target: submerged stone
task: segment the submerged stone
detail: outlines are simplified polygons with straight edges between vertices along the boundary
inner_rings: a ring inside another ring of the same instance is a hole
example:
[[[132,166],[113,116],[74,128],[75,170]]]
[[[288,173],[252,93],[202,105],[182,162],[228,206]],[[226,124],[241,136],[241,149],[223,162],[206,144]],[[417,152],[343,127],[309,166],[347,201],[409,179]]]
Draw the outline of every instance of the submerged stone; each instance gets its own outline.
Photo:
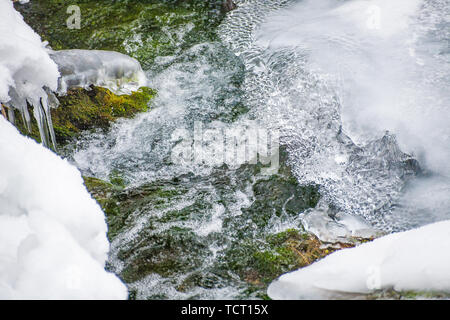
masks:
[[[112,270],[121,276],[138,298],[156,298],[168,294],[145,286],[147,279],[159,279],[184,296],[195,298],[197,290],[220,290],[231,285],[242,290],[242,297],[262,297],[267,284],[281,274],[312,262],[331,251],[320,247],[321,243],[314,236],[306,234],[301,228],[292,229],[279,233],[270,232],[272,222],[294,219],[305,209],[316,205],[319,198],[316,186],[300,186],[292,176],[289,169],[283,166],[275,176],[259,176],[260,165],[245,165],[235,171],[224,168],[215,171],[208,177],[211,181],[191,175],[170,180],[162,180],[135,187],[112,189],[110,182],[105,184],[106,190],[115,190],[106,200],[92,187],[107,216],[109,227],[109,236],[113,246]],[[236,199],[233,194],[238,194],[252,186],[251,202],[240,209],[241,213],[236,216]]]

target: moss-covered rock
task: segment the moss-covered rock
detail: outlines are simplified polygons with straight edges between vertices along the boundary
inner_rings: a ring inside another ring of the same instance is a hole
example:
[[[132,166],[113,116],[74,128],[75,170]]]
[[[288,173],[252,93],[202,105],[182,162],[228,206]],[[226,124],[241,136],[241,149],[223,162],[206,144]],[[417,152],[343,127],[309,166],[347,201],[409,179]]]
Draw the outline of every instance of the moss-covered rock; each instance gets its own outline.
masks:
[[[256,289],[265,289],[267,285],[279,276],[287,272],[306,266],[336,250],[325,246],[313,235],[297,229],[290,229],[276,234],[270,234],[262,241],[247,240],[242,243],[237,243],[229,252],[226,257],[227,261],[227,267],[239,274],[242,278]]]
[[[115,235],[118,231],[124,222],[125,217],[120,213],[122,212],[116,197],[123,189],[123,185],[118,185],[99,179],[92,177],[83,177],[85,185],[88,190],[101,206],[106,215],[107,220],[108,224],[108,235]]]
[[[254,222],[260,227],[266,227],[270,219],[274,214],[279,217],[282,213],[289,215],[296,215],[308,208],[314,207],[317,203],[319,199],[319,195],[317,188],[309,186],[300,186],[295,178],[287,177],[280,175],[274,175],[265,180],[261,180],[254,184],[253,189],[255,200],[250,208],[244,210],[247,217],[251,216]]]
[[[95,87],[90,92],[83,89],[74,89],[69,91],[67,95],[59,98],[60,102],[60,107],[52,110],[52,118],[56,136],[58,143],[63,143],[83,130],[87,130],[95,128],[100,128],[104,129],[109,128],[110,123],[120,118],[129,118],[140,112],[147,111],[149,102],[157,94],[154,90],[144,87],[135,92],[130,95],[116,95],[107,89]]]
[[[105,199],[110,198],[116,192],[122,190],[122,186],[119,186],[114,184],[97,178],[91,177],[83,177],[84,182],[86,187],[93,197],[99,201]]]
[[[138,113],[143,112],[148,110],[150,101],[157,93],[153,90],[144,86],[130,95],[116,95],[107,89],[97,87],[94,87],[89,91],[80,88],[71,90],[64,96],[59,97],[60,107],[51,110],[53,125],[56,137],[57,144],[62,145],[66,143],[83,131],[97,128],[104,129],[109,128],[110,124],[120,118],[129,118]],[[32,132],[29,134],[18,112],[16,110],[16,125],[23,134],[30,136],[39,142],[41,141],[37,124],[35,119],[32,119]],[[29,112],[32,112],[31,107]]]
[[[279,173],[271,176],[260,176],[261,165],[244,165],[234,172],[225,167],[211,171],[206,184],[205,178],[191,175],[180,176],[171,180],[162,180],[131,188],[123,188],[126,183],[119,172],[112,173],[106,183],[96,179],[88,181],[87,185],[106,213],[109,226],[108,236],[112,242],[122,233],[128,240],[122,243],[116,256],[123,264],[123,269],[116,271],[133,290],[133,283],[153,274],[169,279],[175,289],[186,294],[199,288],[208,289],[244,285],[243,298],[263,296],[266,287],[274,279],[282,274],[313,262],[329,253],[333,249],[324,249],[316,238],[304,232],[301,227],[274,234],[270,232],[272,219],[294,218],[305,209],[315,206],[319,198],[317,186],[300,186],[285,163],[283,151]],[[199,233],[197,229],[208,223],[216,211],[217,207],[223,208],[221,215],[222,224],[220,232]],[[241,208],[241,214],[236,214],[234,193],[239,190],[246,190],[251,185],[251,204]],[[141,226],[128,238],[127,231],[135,229],[137,220]],[[215,257],[211,256],[211,247],[217,247]],[[142,299],[138,289],[136,294]]]
[[[170,201],[175,200],[188,191],[188,190],[170,182],[159,182],[151,183],[135,188],[125,189],[125,181],[118,172],[113,172],[109,177],[109,181],[106,181],[91,177],[84,177],[86,187],[91,194],[103,208],[108,222],[108,236],[111,241],[126,227],[130,227],[133,223],[132,215],[146,209],[160,209],[168,206]],[[178,214],[170,211],[164,216],[156,220],[161,221],[166,220],[171,218],[175,220],[181,219],[183,213]]]
[[[131,55],[141,61],[144,67],[151,65],[155,57],[159,56],[174,55],[180,48],[212,39],[215,35],[214,30],[226,11],[222,0],[119,0],[104,0],[100,1],[84,0],[79,0],[75,3],[71,0],[35,0],[23,5],[16,4],[16,9],[20,11],[24,17],[25,21],[55,49],[100,49],[117,51]],[[81,29],[69,29],[66,22],[70,15],[67,11],[68,7],[75,4],[80,7],[81,15]]]
[[[287,154],[282,147],[280,150],[280,166],[277,174],[266,176],[260,176],[256,181],[252,181],[253,201],[250,207],[242,209],[243,213],[241,216],[227,219],[224,220],[224,225],[232,227],[238,230],[240,237],[248,237],[263,232],[269,226],[270,222],[274,217],[289,216],[294,217],[305,210],[316,206],[320,198],[319,189],[317,185],[300,185],[292,173],[290,167],[286,165],[286,160]],[[255,165],[244,165],[239,168],[237,174],[242,177],[247,177],[251,179],[255,176],[258,176],[263,166],[259,163]],[[242,179],[241,182],[249,184],[249,180]],[[251,220],[251,224],[246,222]]]

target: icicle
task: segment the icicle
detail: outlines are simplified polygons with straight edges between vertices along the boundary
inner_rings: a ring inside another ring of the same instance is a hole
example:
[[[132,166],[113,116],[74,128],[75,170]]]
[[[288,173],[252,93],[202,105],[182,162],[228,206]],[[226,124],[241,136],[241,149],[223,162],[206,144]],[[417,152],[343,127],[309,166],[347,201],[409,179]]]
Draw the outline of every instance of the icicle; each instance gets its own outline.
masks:
[[[26,127],[29,133],[31,133],[31,119],[28,111],[28,107],[26,105],[25,108],[20,108],[20,110],[22,117],[23,121],[26,125]]]
[[[46,89],[47,95],[48,96],[43,96],[41,99],[41,103],[46,117],[48,128],[53,146],[55,151],[56,151],[56,139],[52,122],[51,113],[50,107],[51,108],[55,108],[59,106],[59,102],[55,95],[50,91]]]
[[[55,151],[56,149],[56,137],[54,131],[51,115],[51,108],[55,108],[59,106],[59,102],[58,100],[51,90],[45,87],[41,92],[39,96],[26,99],[21,96],[14,88],[10,88],[9,94],[11,99],[5,104],[8,108],[8,116],[10,121],[15,123],[14,108],[19,109],[23,121],[29,133],[31,133],[31,119],[28,110],[28,105],[33,106],[33,114],[37,122],[42,143],[42,144],[49,148],[50,143],[50,139]]]
[[[15,124],[15,118],[14,109],[11,107],[9,107],[7,108],[8,112],[8,120],[13,124]]]
[[[43,111],[41,106],[40,99],[38,100],[32,99],[34,100],[30,102],[32,104],[33,108],[33,113],[38,125],[39,131],[41,138],[42,144],[47,147],[49,146],[49,142],[48,131],[45,120],[45,115]]]
[[[31,133],[31,119],[28,111],[28,107],[27,100],[18,94],[18,93],[15,89],[11,87],[9,91],[9,95],[11,99],[6,105],[11,109],[15,108],[19,110],[21,114],[23,122],[26,127],[28,132]]]
[[[24,109],[25,108],[18,107],[15,108],[14,105],[10,102],[8,102],[7,105],[10,108],[8,109],[14,110],[14,107],[15,109],[19,110],[21,116],[22,122],[26,128],[29,134],[30,132],[31,134],[31,123],[27,107]],[[27,111],[27,114],[25,114],[25,110]]]

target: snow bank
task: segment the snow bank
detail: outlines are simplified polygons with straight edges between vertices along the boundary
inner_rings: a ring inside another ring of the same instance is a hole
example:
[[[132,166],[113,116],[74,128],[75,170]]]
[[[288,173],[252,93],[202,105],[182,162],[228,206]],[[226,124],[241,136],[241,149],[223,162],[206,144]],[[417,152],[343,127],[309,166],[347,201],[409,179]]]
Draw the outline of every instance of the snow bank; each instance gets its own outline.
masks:
[[[324,299],[347,298],[370,293],[380,289],[393,289],[397,291],[427,291],[450,292],[450,220],[425,226],[418,229],[392,234],[354,248],[338,251],[319,261],[305,268],[284,275],[270,285],[268,289],[268,295],[274,299]]]
[[[98,86],[107,88],[117,94],[130,94],[143,86],[147,86],[147,80],[139,62],[135,59],[120,53],[111,51],[95,50],[83,50],[76,49],[72,50],[51,51],[50,57],[57,63],[61,76],[58,82],[58,93],[65,94],[68,89],[74,87],[80,87],[88,89],[90,85]]]
[[[127,289],[116,276],[103,270],[109,246],[106,236],[107,228],[102,210],[90,196],[84,187],[82,177],[77,169],[34,141],[19,134],[17,130],[2,117],[0,117],[0,268],[0,299],[123,299],[127,297]]]
[[[79,171],[50,151],[18,133],[19,132],[0,115],[0,299],[123,299],[127,297],[126,287],[116,276],[105,271],[104,267],[109,246],[106,236],[107,228],[103,212],[95,201],[88,194]],[[58,68],[39,37],[23,20],[20,14],[15,11],[11,0],[0,0],[0,102],[9,107],[9,119],[13,120],[12,108],[19,108],[26,123],[31,124],[26,102],[33,106],[33,112],[38,123],[44,144],[48,144],[48,134],[54,138],[49,108],[58,106],[58,102],[52,91],[57,91],[59,74]]]

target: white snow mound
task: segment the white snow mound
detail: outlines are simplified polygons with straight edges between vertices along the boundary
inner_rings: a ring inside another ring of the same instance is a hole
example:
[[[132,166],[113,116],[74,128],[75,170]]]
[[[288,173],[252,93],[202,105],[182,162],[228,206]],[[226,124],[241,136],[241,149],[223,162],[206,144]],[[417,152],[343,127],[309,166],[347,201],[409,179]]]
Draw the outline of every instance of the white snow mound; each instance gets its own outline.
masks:
[[[114,274],[105,271],[104,267],[109,247],[106,235],[107,229],[103,212],[96,202],[88,193],[78,170],[52,152],[28,138],[23,136],[8,122],[0,116],[0,286],[0,299],[125,299],[127,295],[126,287]]]
[[[385,289],[393,289],[397,291],[423,291],[450,292],[450,219],[405,232],[391,234],[353,248],[338,251],[309,266],[284,275],[270,285],[268,289],[268,295],[273,299],[334,299],[355,297]]]

